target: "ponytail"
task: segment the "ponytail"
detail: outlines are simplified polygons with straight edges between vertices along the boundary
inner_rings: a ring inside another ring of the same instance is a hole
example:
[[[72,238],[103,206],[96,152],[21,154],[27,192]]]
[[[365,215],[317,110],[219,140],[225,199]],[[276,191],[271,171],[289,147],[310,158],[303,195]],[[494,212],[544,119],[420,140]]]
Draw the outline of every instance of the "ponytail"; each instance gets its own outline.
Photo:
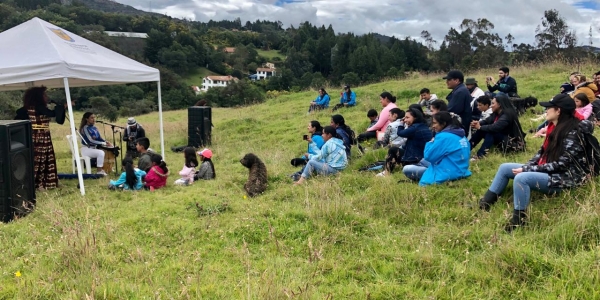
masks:
[[[127,158],[123,159],[122,164],[125,170],[126,175],[125,182],[129,187],[130,189],[134,190],[136,185],[138,181],[137,176],[136,176],[133,164],[133,160],[130,158]]]
[[[157,154],[153,154],[151,157],[151,161],[155,164],[161,169],[162,169],[163,173],[167,174],[168,172],[168,170],[166,162],[164,162],[162,156]]]

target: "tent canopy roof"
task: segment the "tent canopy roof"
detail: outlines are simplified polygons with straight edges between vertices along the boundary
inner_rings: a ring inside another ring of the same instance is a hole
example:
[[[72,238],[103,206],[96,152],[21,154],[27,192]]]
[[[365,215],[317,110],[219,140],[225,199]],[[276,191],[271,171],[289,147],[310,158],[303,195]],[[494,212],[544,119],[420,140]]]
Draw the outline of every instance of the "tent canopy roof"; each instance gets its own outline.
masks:
[[[69,78],[69,87],[76,87],[160,81],[159,71],[99,45],[36,17],[15,27],[0,33],[0,91],[21,90],[43,85],[50,88],[64,88],[63,78]]]

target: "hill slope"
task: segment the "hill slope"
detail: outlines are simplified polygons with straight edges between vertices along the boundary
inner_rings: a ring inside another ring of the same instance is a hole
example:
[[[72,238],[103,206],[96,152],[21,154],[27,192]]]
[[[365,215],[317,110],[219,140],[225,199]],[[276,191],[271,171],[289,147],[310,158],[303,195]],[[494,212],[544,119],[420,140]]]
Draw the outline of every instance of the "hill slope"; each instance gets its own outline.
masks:
[[[139,10],[131,6],[119,3],[115,1],[111,0],[75,0],[82,3],[91,9],[105,12],[116,13],[120,13],[134,15],[150,15],[163,16],[162,14],[147,12],[148,11]]]
[[[369,151],[365,157],[355,155],[349,169],[334,177],[310,179],[305,186],[293,187],[288,175],[297,170],[288,161],[306,151],[302,136],[309,120],[316,119],[327,125],[331,114],[327,111],[308,116],[305,111],[316,92],[305,92],[278,97],[256,106],[234,109],[214,109],[213,149],[217,176],[215,181],[197,182],[188,187],[169,187],[153,192],[107,192],[108,179],[86,181],[88,196],[80,198],[74,181],[61,181],[63,188],[38,194],[38,208],[34,213],[17,222],[0,226],[0,262],[2,266],[0,298],[42,299],[121,298],[266,299],[298,298],[303,299],[406,299],[445,298],[494,299],[532,298],[597,299],[600,207],[597,203],[595,184],[554,197],[533,194],[530,226],[511,235],[504,234],[501,229],[512,208],[503,198],[488,214],[472,207],[489,185],[499,164],[506,161],[525,162],[541,144],[541,140],[528,139],[528,153],[503,157],[497,153],[470,166],[474,174],[470,179],[424,188],[405,181],[402,174],[381,178],[355,171],[361,166],[385,156],[385,150]],[[370,108],[380,109],[378,95],[385,89],[397,95],[402,109],[415,100],[420,88],[427,86],[441,98],[448,94],[441,74],[434,74],[356,88],[359,106],[342,112],[348,123],[359,132],[367,127],[366,111]],[[514,68],[511,73],[518,80],[520,93],[546,99],[554,95],[571,69],[560,65],[549,65],[539,68]],[[269,188],[264,195],[251,199],[245,198],[242,187],[249,172],[238,163],[246,152],[253,152],[263,159],[269,171]],[[164,116],[167,146],[186,144],[186,111],[171,111]],[[61,173],[72,170],[65,137],[69,127],[53,124],[51,128]],[[135,118],[145,127],[154,148],[158,148],[157,114]],[[182,153],[166,152],[173,183],[183,163]],[[526,130],[537,124],[527,115],[521,118]],[[470,74],[481,80],[496,70]],[[232,209],[218,213],[221,203],[226,203]],[[589,74],[594,66],[583,66],[582,71]],[[337,88],[329,88],[330,95],[338,94]],[[196,204],[203,207],[199,216]]]

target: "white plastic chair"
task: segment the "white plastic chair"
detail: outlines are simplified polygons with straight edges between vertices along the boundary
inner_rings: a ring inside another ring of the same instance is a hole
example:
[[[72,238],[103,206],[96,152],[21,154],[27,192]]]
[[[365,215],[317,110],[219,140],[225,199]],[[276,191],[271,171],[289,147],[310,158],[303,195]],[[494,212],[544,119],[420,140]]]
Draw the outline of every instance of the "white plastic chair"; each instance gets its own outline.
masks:
[[[75,152],[73,146],[72,135],[68,135],[66,136],[70,151],[72,155],[72,165],[73,173],[76,173],[76,163]],[[84,164],[86,169],[86,174],[91,174],[91,159],[89,156],[85,156],[81,155],[80,159],[82,164]]]

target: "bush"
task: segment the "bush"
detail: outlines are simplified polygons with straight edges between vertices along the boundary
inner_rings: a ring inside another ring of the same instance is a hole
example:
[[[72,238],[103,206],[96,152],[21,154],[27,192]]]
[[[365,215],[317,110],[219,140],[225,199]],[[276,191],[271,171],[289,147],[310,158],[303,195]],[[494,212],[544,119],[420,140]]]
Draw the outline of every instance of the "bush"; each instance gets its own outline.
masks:
[[[116,121],[119,115],[117,110],[114,106],[110,105],[109,100],[105,97],[90,97],[89,102],[91,107],[90,111],[97,115],[107,119],[112,122]]]
[[[263,102],[265,100],[265,96],[261,93],[260,89],[249,82],[250,81],[246,79],[231,83],[226,87],[214,87],[208,90],[203,96],[214,106],[229,107],[259,103]]]
[[[359,75],[353,72],[349,72],[342,75],[344,84],[347,84],[351,86],[352,87],[357,86],[360,84],[360,80]]]

